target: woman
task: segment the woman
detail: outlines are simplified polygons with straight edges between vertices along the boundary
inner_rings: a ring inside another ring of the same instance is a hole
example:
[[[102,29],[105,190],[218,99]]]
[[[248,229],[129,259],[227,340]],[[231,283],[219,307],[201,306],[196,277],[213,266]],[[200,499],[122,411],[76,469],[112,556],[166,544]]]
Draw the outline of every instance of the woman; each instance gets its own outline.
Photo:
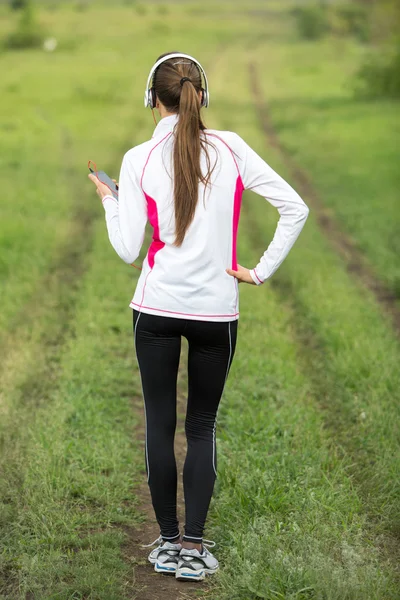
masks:
[[[119,256],[129,265],[137,259],[142,245],[147,219],[152,226],[154,233],[132,301],[134,337],[143,390],[146,422],[146,472],[156,518],[160,528],[160,537],[148,546],[159,543],[148,557],[157,572],[173,574],[181,580],[200,580],[218,570],[218,561],[206,547],[203,532],[217,472],[216,439],[216,423],[218,407],[235,351],[239,313],[238,282],[260,285],[272,276],[289,252],[306,221],[309,209],[297,193],[235,132],[205,129],[200,109],[209,103],[208,81],[201,65],[190,55],[173,53],[160,56],[151,70],[145,94],[145,105],[158,110],[161,118],[151,139],[129,150],[124,156],[120,173],[118,202],[94,175],[90,175],[103,202],[110,241]],[[280,217],[273,240],[254,269],[248,269],[237,264],[236,241],[242,192],[248,188],[262,196],[278,209]],[[188,397],[185,427],[188,447],[183,473],[183,480],[186,511],[184,535],[180,535],[176,512],[177,474],[174,450],[174,438],[176,423],[176,386],[182,335],[188,339]]]

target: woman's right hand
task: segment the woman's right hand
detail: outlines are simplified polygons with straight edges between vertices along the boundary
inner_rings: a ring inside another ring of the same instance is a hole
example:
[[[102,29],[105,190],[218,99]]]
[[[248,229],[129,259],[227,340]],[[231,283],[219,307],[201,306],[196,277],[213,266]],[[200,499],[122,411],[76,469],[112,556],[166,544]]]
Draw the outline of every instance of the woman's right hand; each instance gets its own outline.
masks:
[[[249,269],[245,268],[238,264],[238,270],[226,269],[226,272],[230,275],[234,277],[238,280],[238,283],[244,282],[249,284],[256,285],[251,276],[250,273]]]

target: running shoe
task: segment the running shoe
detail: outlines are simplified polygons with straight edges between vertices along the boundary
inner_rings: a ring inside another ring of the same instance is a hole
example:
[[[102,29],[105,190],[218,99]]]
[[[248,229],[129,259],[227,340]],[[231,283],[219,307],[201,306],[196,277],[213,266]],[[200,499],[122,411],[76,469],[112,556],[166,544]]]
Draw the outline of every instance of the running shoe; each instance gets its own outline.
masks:
[[[148,556],[148,559],[150,563],[154,564],[154,570],[159,573],[171,575],[175,575],[177,569],[179,553],[182,548],[180,543],[176,544],[167,541],[163,541],[161,534],[156,540],[150,544],[141,546],[144,548],[149,547],[157,543],[159,544],[156,548],[152,550]]]
[[[210,553],[206,546],[213,547],[215,546],[215,542],[207,540],[203,540],[203,551],[201,554],[198,549],[190,549],[182,548],[179,554],[178,560],[178,564],[175,575],[178,580],[186,580],[201,581],[208,575],[212,575],[218,570],[219,566],[218,560]]]

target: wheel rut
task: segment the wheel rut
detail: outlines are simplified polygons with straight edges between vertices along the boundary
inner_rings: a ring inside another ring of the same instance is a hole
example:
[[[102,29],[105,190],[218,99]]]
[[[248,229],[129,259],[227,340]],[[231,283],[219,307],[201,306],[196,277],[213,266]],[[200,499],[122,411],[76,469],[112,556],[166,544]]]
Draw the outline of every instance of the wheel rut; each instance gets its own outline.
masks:
[[[200,582],[184,582],[176,580],[173,576],[160,574],[155,572],[153,566],[148,560],[148,555],[152,548],[144,548],[140,546],[150,543],[158,537],[159,529],[153,510],[150,493],[145,474],[145,425],[143,401],[142,397],[134,397],[133,402],[133,409],[138,418],[136,434],[143,448],[142,484],[133,491],[138,499],[137,509],[144,516],[144,520],[139,527],[125,527],[128,538],[123,548],[123,553],[126,559],[134,565],[134,570],[132,586],[137,600],[194,600],[198,598],[208,597],[209,585],[207,579]],[[182,475],[187,446],[184,428],[184,421],[186,409],[185,377],[184,366],[186,352],[183,348],[180,362],[178,383],[177,404],[177,426],[175,436],[175,452],[178,475],[177,510],[181,533],[185,514]]]
[[[81,285],[89,264],[94,232],[94,224],[101,216],[98,205],[99,201],[95,199],[93,190],[82,192],[82,171],[70,162],[74,152],[73,140],[69,131],[64,128],[61,132],[61,154],[60,161],[64,166],[65,181],[75,199],[71,206],[68,225],[64,235],[60,240],[46,270],[9,324],[1,339],[0,348],[0,379],[2,390],[19,389],[19,396],[24,404],[43,401],[57,385],[59,370],[59,362],[66,340],[73,335],[73,323]],[[9,408],[0,395],[0,418],[6,418]],[[126,139],[120,148],[125,148],[129,143]],[[21,365],[19,372],[15,365]]]
[[[360,282],[373,293],[378,303],[391,320],[396,333],[400,336],[400,303],[396,293],[387,286],[377,275],[367,259],[357,247],[354,240],[342,230],[336,220],[324,205],[305,170],[301,168],[285,149],[278,136],[270,117],[267,102],[263,95],[259,82],[257,67],[254,62],[250,62],[248,67],[250,83],[254,102],[268,145],[277,150],[288,169],[299,192],[315,213],[318,224],[334,250],[342,259],[349,273],[357,277]]]
[[[333,403],[330,394],[330,390],[327,386],[324,364],[324,345],[318,336],[318,332],[312,328],[307,320],[307,309],[298,297],[295,286],[282,271],[270,279],[270,286],[278,296],[281,304],[288,307],[289,311],[288,325],[299,350],[297,354],[299,366],[309,379],[311,395],[322,415],[324,428],[328,434],[328,441],[334,454],[341,459],[351,458],[351,463],[347,468],[349,476],[351,477],[363,503],[363,510],[368,517],[371,535],[375,545],[379,548],[384,561],[392,565],[396,578],[400,581],[400,554],[399,535],[390,518],[383,522],[379,507],[372,497],[370,483],[375,481],[379,474],[373,471],[374,456],[364,451],[362,443],[357,443],[357,427],[350,407],[338,398]],[[249,203],[244,203],[243,208],[244,225],[255,249],[262,248],[265,242],[259,222],[252,213]],[[329,372],[329,364],[325,368]]]
[[[135,565],[135,576],[134,587],[137,600],[193,600],[197,598],[210,598],[211,589],[211,582],[207,579],[199,583],[177,581],[173,576],[164,576],[156,573],[147,558],[151,548],[141,548],[141,544],[147,544],[157,538],[159,533],[153,510],[149,489],[144,476],[144,482],[134,491],[139,500],[138,509],[146,519],[139,528],[127,528],[128,538],[124,548],[124,553],[127,559]],[[175,452],[178,474],[177,511],[180,524],[184,523],[184,506],[182,476],[187,444],[184,429],[184,417],[186,410],[186,395],[182,388],[186,386],[186,377],[183,367],[187,351],[183,345],[179,370],[177,404],[177,427],[175,437]],[[145,432],[143,402],[142,398],[134,398],[133,403],[133,409],[138,416],[139,424],[137,430],[137,434],[143,446],[143,469],[144,467],[144,446]],[[215,71],[230,45],[229,43],[221,43],[217,49],[216,56],[208,71]]]
[[[1,374],[0,417],[2,424],[0,435],[0,471],[7,473],[7,477],[14,477],[12,485],[23,486],[23,476],[14,473],[13,462],[14,431],[18,428],[18,436],[21,444],[25,433],[31,428],[35,418],[37,408],[52,400],[52,394],[57,389],[61,370],[61,358],[66,342],[73,334],[73,322],[80,288],[88,263],[87,258],[91,250],[93,239],[93,226],[96,213],[92,203],[86,203],[72,205],[68,233],[60,243],[46,273],[37,283],[36,288],[9,326],[1,357],[2,370]],[[12,569],[4,584],[11,597],[18,597],[18,584]],[[63,154],[71,149],[72,143],[67,135],[63,141]],[[78,181],[76,173],[67,162],[66,171],[73,181]],[[9,392],[12,398],[11,407],[6,401]],[[14,417],[18,410],[18,420]],[[4,394],[5,404],[1,403]]]
[[[13,390],[13,411],[16,404],[31,405],[41,403],[50,397],[51,392],[57,387],[61,356],[65,343],[69,336],[73,335],[72,326],[81,284],[88,265],[88,260],[93,240],[93,226],[98,213],[95,203],[82,201],[82,192],[78,193],[79,173],[65,160],[65,175],[71,183],[73,195],[79,200],[72,205],[67,231],[57,247],[46,271],[37,283],[35,288],[9,325],[2,341],[1,364],[0,374],[4,395],[7,390]],[[70,135],[66,131],[62,143],[62,156],[73,155]],[[8,403],[2,404],[0,397],[0,417],[6,420],[9,409]],[[20,370],[14,365],[20,365]]]
[[[396,576],[400,580],[400,573],[398,569],[400,550],[398,535],[390,522],[382,524],[379,512],[370,500],[369,480],[377,476],[370,472],[373,458],[359,450],[349,427],[353,420],[349,407],[341,403],[332,404],[327,393],[325,379],[315,368],[324,352],[323,345],[316,332],[301,317],[306,315],[306,308],[301,303],[289,278],[281,273],[271,279],[270,285],[280,297],[283,304],[287,304],[296,317],[292,322],[291,329],[298,344],[304,351],[299,352],[299,362],[310,380],[313,397],[318,399],[318,405],[324,416],[324,426],[329,433],[331,442],[339,456],[350,455],[353,459],[349,472],[358,490],[371,526],[376,525],[380,531],[374,542],[387,562],[393,565]],[[356,275],[361,284],[373,292],[378,303],[386,314],[390,316],[396,333],[400,334],[400,309],[397,296],[379,280],[367,260],[356,247],[352,239],[342,231],[336,221],[324,206],[309,177],[291,157],[282,145],[271,121],[266,102],[260,89],[256,65],[249,63],[249,78],[256,108],[268,145],[277,150],[290,172],[299,191],[316,214],[318,223],[335,251],[340,255],[349,272]],[[260,225],[248,205],[243,204],[244,216],[254,245],[258,248],[264,244]]]

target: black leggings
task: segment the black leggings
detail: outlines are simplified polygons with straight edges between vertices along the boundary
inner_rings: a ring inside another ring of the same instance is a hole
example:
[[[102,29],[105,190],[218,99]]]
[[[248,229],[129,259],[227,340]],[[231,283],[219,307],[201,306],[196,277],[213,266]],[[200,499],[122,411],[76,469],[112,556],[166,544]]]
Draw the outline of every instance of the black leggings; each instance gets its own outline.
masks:
[[[177,514],[177,470],[174,449],[174,439],[176,426],[177,378],[181,347],[181,335],[188,339],[188,396],[185,429],[188,447],[183,472],[183,482],[186,514],[184,540],[201,544],[206,519],[216,477],[217,466],[216,447],[216,428],[217,410],[235,351],[238,321],[216,322],[193,320],[153,315],[133,310],[133,323],[136,352],[141,376],[145,409],[146,427],[146,472],[154,510],[162,538],[167,541],[175,540],[180,535]]]

